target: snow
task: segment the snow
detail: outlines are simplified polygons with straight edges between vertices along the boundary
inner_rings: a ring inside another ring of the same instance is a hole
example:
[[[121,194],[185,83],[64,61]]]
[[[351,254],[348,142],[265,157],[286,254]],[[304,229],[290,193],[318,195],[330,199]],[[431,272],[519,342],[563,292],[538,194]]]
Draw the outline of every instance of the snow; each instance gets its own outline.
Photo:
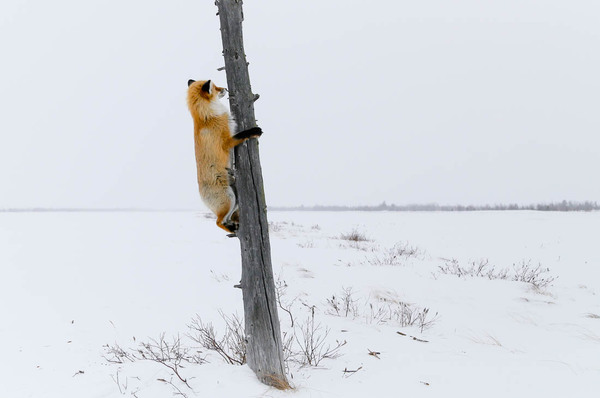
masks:
[[[214,220],[199,212],[35,212],[29,213],[0,213],[0,262],[4,274],[0,286],[0,334],[4,356],[0,369],[0,389],[3,397],[167,397],[180,391],[188,397],[470,397],[593,397],[600,387],[600,253],[596,250],[600,213],[481,212],[466,213],[308,212],[269,212],[275,280],[287,285],[281,302],[290,304],[297,325],[309,318],[311,306],[315,306],[315,321],[330,330],[327,342],[346,341],[337,359],[324,359],[317,368],[288,363],[293,391],[282,392],[260,384],[247,366],[228,365],[215,353],[199,348],[209,363],[181,368],[192,389],[179,381],[167,367],[147,360],[117,364],[107,362],[105,344],[134,348],[164,332],[167,339],[178,335],[190,345],[187,326],[197,314],[220,331],[224,325],[219,313],[242,315],[241,291],[233,287],[241,278],[238,240],[226,238],[214,224]],[[536,289],[529,283],[442,274],[438,267],[455,258],[461,265],[486,259],[499,270],[526,261],[544,266],[555,279],[549,286]],[[432,326],[424,329],[371,319],[369,304],[384,303],[383,299],[410,303],[417,309],[428,308]],[[352,287],[357,315],[333,316],[326,300]],[[375,260],[396,244],[419,248],[418,253],[392,265],[377,265]],[[370,240],[356,243],[339,238],[355,228]],[[282,332],[292,332],[289,314],[280,310]]]

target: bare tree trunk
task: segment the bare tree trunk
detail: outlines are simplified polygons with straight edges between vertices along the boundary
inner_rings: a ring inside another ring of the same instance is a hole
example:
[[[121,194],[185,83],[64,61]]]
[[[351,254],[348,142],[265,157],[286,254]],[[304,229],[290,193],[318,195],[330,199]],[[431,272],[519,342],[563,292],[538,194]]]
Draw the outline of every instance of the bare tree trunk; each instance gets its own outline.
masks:
[[[263,383],[280,388],[289,388],[285,375],[282,351],[281,335],[277,309],[272,267],[266,206],[257,140],[251,139],[235,148],[235,172],[240,218],[240,227],[237,233],[240,240],[242,261],[242,284],[248,365]],[[256,126],[254,111],[255,96],[252,94],[243,43],[242,27],[243,15],[241,0],[216,0],[219,13],[231,111],[240,132]],[[267,131],[265,139],[270,137]]]

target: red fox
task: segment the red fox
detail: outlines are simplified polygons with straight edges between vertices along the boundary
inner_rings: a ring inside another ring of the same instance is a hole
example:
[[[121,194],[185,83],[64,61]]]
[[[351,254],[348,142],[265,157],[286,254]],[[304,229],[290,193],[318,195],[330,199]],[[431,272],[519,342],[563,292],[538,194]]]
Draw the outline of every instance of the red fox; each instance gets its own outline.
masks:
[[[230,150],[250,138],[259,137],[263,132],[258,126],[232,135],[236,128],[235,123],[220,100],[226,93],[227,89],[216,86],[211,80],[205,81],[188,80],[188,86],[187,103],[193,119],[194,129],[195,152],[197,167],[197,174],[200,196],[209,209],[217,216],[216,225],[234,235],[238,228],[239,218],[235,194],[232,185]]]

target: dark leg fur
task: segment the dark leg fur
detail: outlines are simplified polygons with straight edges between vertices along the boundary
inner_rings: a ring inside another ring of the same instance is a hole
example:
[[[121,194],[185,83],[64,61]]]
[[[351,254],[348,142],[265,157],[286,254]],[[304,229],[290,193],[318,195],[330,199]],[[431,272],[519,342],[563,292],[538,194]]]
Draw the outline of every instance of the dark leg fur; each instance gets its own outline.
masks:
[[[231,232],[234,233],[238,230],[239,226],[238,222],[230,221],[222,224]]]
[[[260,137],[263,133],[260,127],[254,127],[247,130],[245,130],[234,135],[233,138],[238,139],[246,139],[256,137]]]

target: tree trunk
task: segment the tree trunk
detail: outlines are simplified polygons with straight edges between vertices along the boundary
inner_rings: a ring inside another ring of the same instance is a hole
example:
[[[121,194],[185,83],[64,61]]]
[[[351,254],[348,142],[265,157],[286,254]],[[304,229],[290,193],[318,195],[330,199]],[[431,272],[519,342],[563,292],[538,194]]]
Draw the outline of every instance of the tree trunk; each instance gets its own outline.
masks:
[[[240,226],[237,232],[241,245],[242,267],[242,285],[244,308],[245,330],[247,345],[247,361],[249,366],[263,383],[280,388],[289,388],[284,371],[280,326],[278,316],[271,258],[266,207],[257,140],[251,139],[235,148],[235,172],[237,195],[239,206]],[[231,112],[238,126],[239,132],[256,126],[254,111],[255,96],[252,94],[243,43],[242,27],[243,15],[241,0],[217,0],[220,22]],[[265,139],[269,138],[269,132],[265,133]]]

